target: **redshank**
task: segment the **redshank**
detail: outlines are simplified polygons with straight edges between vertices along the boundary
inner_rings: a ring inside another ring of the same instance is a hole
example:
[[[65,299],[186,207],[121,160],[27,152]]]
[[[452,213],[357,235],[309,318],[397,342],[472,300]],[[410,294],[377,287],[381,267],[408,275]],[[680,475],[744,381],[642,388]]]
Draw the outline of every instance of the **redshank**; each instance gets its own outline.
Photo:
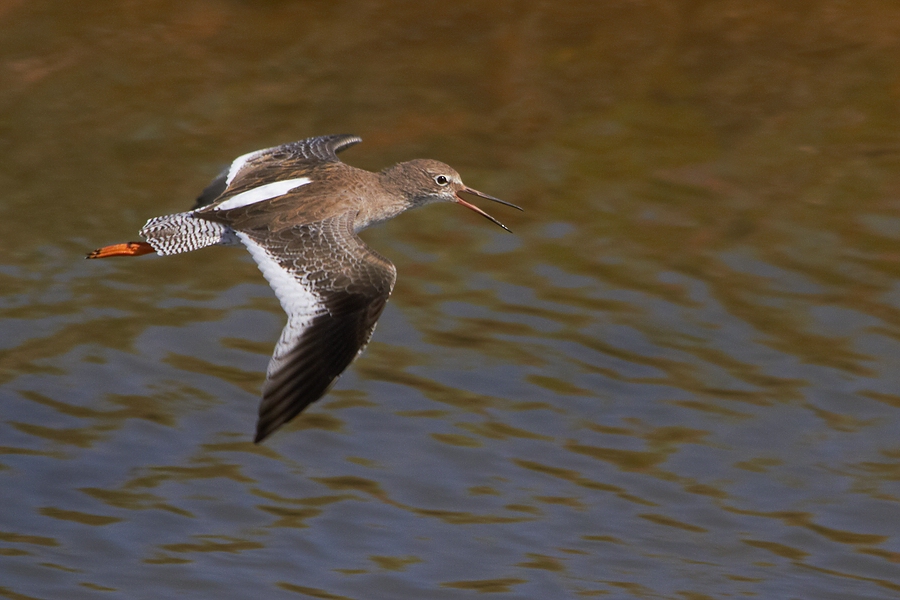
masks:
[[[400,163],[375,174],[342,163],[336,154],[362,140],[351,135],[333,135],[311,138],[241,155],[203,190],[193,210],[150,219],[139,233],[147,242],[130,242],[102,247],[88,254],[87,259],[149,254],[172,255],[215,245],[244,245],[275,293],[288,318],[267,369],[254,442],[259,443],[315,401],[322,397],[368,342],[395,284],[396,268],[390,261],[371,249],[356,235],[359,231],[392,218],[412,208],[438,202],[454,202],[475,211],[506,230],[506,226],[458,194],[467,193],[521,210],[518,206],[465,186],[456,170],[436,160],[421,159]]]

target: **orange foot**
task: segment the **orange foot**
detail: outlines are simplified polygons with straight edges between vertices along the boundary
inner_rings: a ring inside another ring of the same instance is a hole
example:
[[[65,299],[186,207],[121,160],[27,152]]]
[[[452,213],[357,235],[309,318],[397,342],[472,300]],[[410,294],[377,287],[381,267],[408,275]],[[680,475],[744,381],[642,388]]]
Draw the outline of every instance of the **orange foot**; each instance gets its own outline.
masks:
[[[104,258],[118,256],[137,256],[155,252],[154,248],[149,244],[145,242],[128,242],[101,247],[86,255],[87,259]]]

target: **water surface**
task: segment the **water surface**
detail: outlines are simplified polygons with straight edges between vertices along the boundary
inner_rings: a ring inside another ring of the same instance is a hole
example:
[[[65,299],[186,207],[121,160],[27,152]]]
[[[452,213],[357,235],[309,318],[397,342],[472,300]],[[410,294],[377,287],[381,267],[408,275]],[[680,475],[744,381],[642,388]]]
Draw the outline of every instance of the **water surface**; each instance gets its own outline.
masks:
[[[507,598],[896,598],[900,589],[900,442],[900,215],[900,11],[890,3],[660,2],[567,3],[249,2],[206,0],[69,4],[0,1],[0,436],[0,596],[10,598],[466,598],[485,593]],[[470,186],[524,206],[525,214],[489,206],[514,236],[455,206],[429,206],[365,233],[367,243],[397,263],[399,282],[370,346],[329,395],[261,446],[250,443],[265,366],[285,318],[247,254],[219,247],[176,257],[84,262],[83,254],[99,245],[130,240],[148,217],[183,210],[224,163],[247,151],[317,134],[358,133],[365,141],[342,157],[370,170],[419,156],[452,163]]]

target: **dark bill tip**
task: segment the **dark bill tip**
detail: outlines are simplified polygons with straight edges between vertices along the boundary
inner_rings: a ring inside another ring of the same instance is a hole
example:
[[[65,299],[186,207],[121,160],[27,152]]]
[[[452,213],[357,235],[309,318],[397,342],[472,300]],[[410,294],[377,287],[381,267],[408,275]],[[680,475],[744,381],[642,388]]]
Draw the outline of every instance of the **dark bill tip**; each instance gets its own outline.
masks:
[[[466,193],[499,203],[516,209],[522,211],[522,208],[514,204],[489,195],[468,187],[466,187],[458,191],[456,198],[456,202],[467,208],[476,212],[491,221],[505,230],[511,233],[511,230],[499,221],[478,207],[464,200],[458,193]]]
[[[457,203],[465,207],[478,213],[502,228],[507,231],[511,233],[511,230],[499,221],[478,207],[464,200],[457,195],[456,200]]]

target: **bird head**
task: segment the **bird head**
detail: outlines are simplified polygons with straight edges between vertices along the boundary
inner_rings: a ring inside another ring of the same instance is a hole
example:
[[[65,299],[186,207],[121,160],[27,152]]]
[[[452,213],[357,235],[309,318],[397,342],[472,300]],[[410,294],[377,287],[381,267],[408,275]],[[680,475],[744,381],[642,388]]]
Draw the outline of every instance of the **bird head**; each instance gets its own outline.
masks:
[[[478,207],[468,202],[460,195],[461,193],[473,195],[521,210],[519,206],[494,197],[469,187],[463,183],[459,174],[450,166],[435,160],[419,159],[398,164],[385,171],[384,175],[398,186],[400,191],[412,208],[438,202],[454,202],[478,213],[509,232],[508,228],[496,219]]]

